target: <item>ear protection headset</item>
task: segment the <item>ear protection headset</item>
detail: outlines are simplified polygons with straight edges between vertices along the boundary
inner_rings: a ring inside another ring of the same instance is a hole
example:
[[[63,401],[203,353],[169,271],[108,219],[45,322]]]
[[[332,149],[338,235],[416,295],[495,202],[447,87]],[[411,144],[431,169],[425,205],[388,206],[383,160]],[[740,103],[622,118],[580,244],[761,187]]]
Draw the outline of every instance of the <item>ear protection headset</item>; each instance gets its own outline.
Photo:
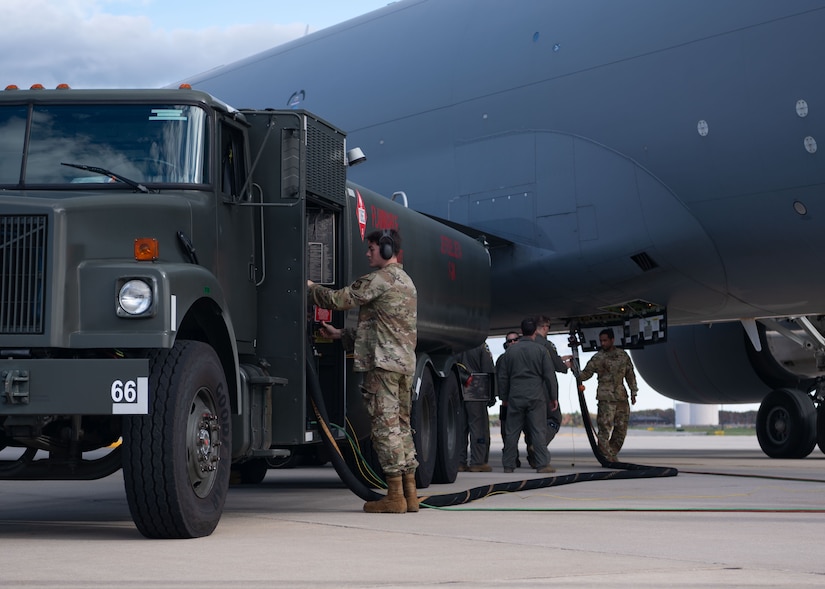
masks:
[[[387,260],[391,259],[394,253],[394,242],[390,230],[386,229],[382,231],[382,235],[379,240],[379,252],[382,259]]]

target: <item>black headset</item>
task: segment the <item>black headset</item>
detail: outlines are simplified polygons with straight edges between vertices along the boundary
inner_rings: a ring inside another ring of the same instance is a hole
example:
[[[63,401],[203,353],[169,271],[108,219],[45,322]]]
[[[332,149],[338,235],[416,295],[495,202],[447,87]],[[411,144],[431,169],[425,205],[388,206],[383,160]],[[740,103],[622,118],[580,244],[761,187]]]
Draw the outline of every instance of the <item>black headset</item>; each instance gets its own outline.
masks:
[[[379,240],[379,252],[382,259],[387,260],[391,259],[394,254],[394,242],[389,229],[384,229]]]

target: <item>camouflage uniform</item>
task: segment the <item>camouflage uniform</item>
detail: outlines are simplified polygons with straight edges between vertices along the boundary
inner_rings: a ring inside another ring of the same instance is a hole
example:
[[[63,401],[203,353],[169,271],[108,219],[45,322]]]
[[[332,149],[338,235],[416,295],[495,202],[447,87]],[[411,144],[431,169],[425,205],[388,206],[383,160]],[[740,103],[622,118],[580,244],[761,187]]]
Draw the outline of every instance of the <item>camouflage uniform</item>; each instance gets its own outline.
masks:
[[[309,298],[315,304],[325,309],[345,310],[359,306],[358,323],[355,329],[343,329],[342,338],[345,347],[354,351],[354,371],[365,373],[361,387],[365,405],[371,418],[371,435],[375,452],[387,477],[415,471],[417,465],[410,421],[412,379],[416,365],[415,348],[416,344],[417,292],[413,282],[399,263],[391,263],[386,266],[362,277],[349,286],[336,291],[316,284],[309,287]]]
[[[597,398],[598,404],[597,420],[598,430],[598,442],[601,453],[610,461],[615,461],[626,436],[630,412],[627,392],[622,381],[626,381],[633,396],[638,390],[635,374],[629,355],[624,351],[614,347],[608,352],[601,350],[590,359],[581,373],[581,381],[586,380],[598,373]]]

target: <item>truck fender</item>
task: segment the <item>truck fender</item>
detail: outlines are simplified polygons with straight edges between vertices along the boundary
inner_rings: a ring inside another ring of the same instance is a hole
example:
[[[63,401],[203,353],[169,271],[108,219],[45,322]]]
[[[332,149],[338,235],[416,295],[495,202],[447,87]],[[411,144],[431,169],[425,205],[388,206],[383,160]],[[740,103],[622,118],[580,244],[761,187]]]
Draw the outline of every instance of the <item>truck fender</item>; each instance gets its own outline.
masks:
[[[227,302],[220,284],[214,275],[201,266],[182,264],[168,268],[165,273],[167,281],[172,316],[171,325],[175,340],[188,339],[203,341],[215,349],[224,370],[232,399],[233,412],[238,413],[240,406],[240,374],[237,344],[231,318],[227,312]]]

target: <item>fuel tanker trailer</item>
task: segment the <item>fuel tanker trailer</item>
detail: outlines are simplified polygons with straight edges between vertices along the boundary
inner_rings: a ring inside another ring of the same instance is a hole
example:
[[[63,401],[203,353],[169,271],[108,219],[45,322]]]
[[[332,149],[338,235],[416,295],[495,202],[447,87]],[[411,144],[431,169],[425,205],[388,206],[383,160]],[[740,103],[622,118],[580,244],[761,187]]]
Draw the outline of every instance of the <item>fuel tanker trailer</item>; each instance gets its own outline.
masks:
[[[185,538],[209,535],[219,522],[231,477],[260,482],[268,467],[306,457],[323,462],[322,427],[336,439],[366,440],[370,434],[351,361],[339,343],[318,338],[318,321],[329,320],[339,327],[353,325],[358,311],[332,314],[307,306],[306,279],[338,289],[367,271],[365,236],[374,229],[398,228],[403,238],[403,264],[417,285],[419,323],[414,413],[422,486],[456,479],[461,390],[452,355],[482,342],[487,336],[489,311],[489,255],[482,243],[397,202],[346,181],[348,156],[345,133],[307,111],[237,110],[208,94],[187,88],[146,90],[9,89],[0,93],[0,384],[0,480],[100,479],[122,468],[128,505],[137,528],[148,538]],[[320,403],[330,422],[317,418]]]

